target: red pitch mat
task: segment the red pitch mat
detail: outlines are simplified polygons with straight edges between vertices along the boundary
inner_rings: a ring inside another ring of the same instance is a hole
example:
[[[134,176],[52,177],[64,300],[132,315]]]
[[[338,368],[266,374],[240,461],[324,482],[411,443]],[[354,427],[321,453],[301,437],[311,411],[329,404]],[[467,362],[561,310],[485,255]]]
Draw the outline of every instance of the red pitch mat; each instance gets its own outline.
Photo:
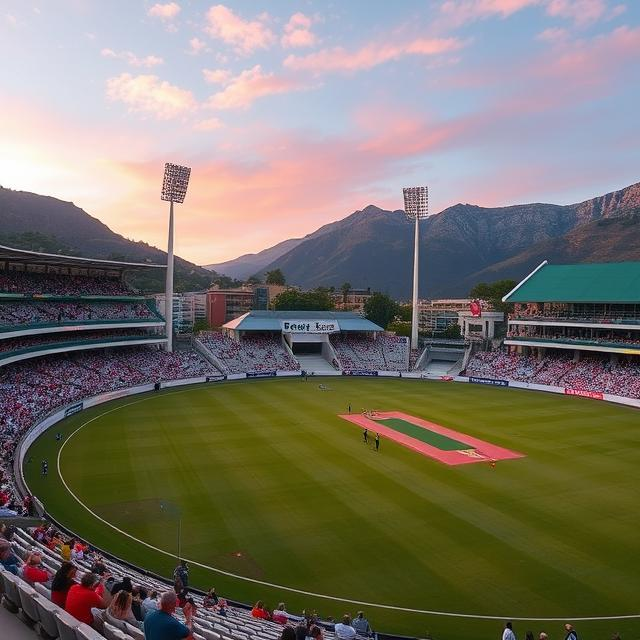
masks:
[[[523,454],[497,446],[426,420],[400,412],[376,412],[372,418],[361,414],[343,414],[339,417],[362,428],[366,428],[371,432],[370,437],[374,437],[376,432],[388,439],[448,465],[456,465],[480,462],[491,463],[502,460],[521,458]],[[399,419],[421,428],[447,437],[470,446],[468,449],[448,450],[440,449],[382,424],[377,420],[386,420],[391,418]]]

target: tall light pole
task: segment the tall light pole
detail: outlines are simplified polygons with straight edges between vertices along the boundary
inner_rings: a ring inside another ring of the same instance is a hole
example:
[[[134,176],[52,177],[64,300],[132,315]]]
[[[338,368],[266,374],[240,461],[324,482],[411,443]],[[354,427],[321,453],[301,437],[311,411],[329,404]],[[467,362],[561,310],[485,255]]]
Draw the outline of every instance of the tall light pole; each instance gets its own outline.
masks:
[[[174,203],[183,203],[187,191],[191,168],[166,162],[164,175],[161,199],[170,203],[167,259],[165,305],[165,317],[167,336],[166,351],[173,352],[173,278],[174,256],[173,250],[174,234],[174,216],[173,207]]]
[[[403,188],[404,204],[405,212],[409,220],[415,222],[414,245],[413,284],[412,309],[411,349],[415,351],[418,347],[418,295],[419,273],[419,220],[427,217],[428,213],[428,189],[425,185],[420,187],[413,187]]]

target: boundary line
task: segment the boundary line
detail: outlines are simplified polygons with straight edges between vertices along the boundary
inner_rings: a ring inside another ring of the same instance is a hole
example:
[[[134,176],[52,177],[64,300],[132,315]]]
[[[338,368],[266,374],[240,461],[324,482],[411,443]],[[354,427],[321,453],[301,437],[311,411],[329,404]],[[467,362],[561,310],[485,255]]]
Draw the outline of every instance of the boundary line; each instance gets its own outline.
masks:
[[[411,613],[444,617],[484,620],[538,621],[542,622],[587,621],[600,621],[634,619],[640,618],[640,613],[623,615],[578,617],[573,616],[553,617],[524,617],[504,615],[485,615],[412,608],[358,600],[308,591],[240,575],[187,558],[183,558],[193,565],[236,579],[272,588],[318,598],[375,608]],[[81,501],[68,485],[61,472],[60,465],[61,454],[68,442],[82,429],[94,421],[122,408],[148,401],[157,397],[152,395],[147,397],[123,404],[105,411],[83,422],[63,443],[58,451],[57,460],[57,470],[59,477],[67,491],[76,501],[80,506],[98,520],[120,534],[146,547],[164,555],[175,558],[175,554],[155,546],[136,537],[117,527],[97,514]],[[183,393],[194,389],[190,388],[171,392],[167,395]]]

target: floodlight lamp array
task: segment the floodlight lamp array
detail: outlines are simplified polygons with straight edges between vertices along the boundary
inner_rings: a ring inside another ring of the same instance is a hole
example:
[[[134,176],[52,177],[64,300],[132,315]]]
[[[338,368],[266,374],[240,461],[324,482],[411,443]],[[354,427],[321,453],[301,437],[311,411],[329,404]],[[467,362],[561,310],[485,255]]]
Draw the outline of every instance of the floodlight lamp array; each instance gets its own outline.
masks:
[[[404,203],[404,207],[407,218],[411,220],[427,218],[428,213],[428,187],[424,186],[419,187],[411,187],[403,188]]]
[[[187,192],[191,168],[170,163],[166,163],[163,182],[161,199],[164,201],[170,201],[176,203],[183,203]]]

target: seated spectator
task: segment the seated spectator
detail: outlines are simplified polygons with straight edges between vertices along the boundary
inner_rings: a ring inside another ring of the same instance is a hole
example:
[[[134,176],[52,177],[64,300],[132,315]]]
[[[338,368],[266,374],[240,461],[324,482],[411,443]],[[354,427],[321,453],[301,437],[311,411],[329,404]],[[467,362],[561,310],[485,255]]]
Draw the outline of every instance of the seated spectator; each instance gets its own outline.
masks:
[[[324,636],[323,637],[323,632],[321,627],[317,625],[312,625],[309,631],[309,637],[313,639],[314,640],[323,640]]]
[[[121,581],[114,584],[111,590],[111,595],[116,596],[119,592],[124,590],[129,593],[133,593],[133,586],[130,577],[124,577]]]
[[[106,610],[105,615],[105,620],[110,623],[117,622],[126,622],[142,630],[142,626],[133,614],[132,607],[132,593],[121,589],[113,599]]]
[[[189,593],[187,589],[182,589],[177,595],[178,607],[182,608],[186,605],[188,597],[189,597]]]
[[[268,611],[265,607],[262,601],[258,601],[254,606],[251,611],[251,616],[255,618],[270,620],[271,618]]]
[[[60,554],[64,562],[69,562],[71,559],[71,551],[74,540],[72,539],[68,541],[63,541],[60,547]]]
[[[280,603],[277,608],[273,611],[272,616],[272,621],[281,624],[287,624],[289,618],[288,614],[285,609],[285,603]]]
[[[336,637],[340,640],[352,640],[356,635],[356,631],[351,624],[350,616],[346,614],[342,617],[342,622],[335,625],[335,633]]]
[[[64,609],[68,592],[72,586],[76,583],[74,579],[78,570],[72,562],[63,562],[53,578],[51,586],[51,600],[60,607]]]
[[[4,569],[12,573],[17,576],[22,562],[12,551],[11,543],[8,540],[0,539],[0,563]]]
[[[147,591],[145,588],[136,586],[133,590],[132,595],[132,610],[135,617],[138,622],[143,622],[145,613],[142,608],[142,603],[147,597]]]
[[[177,606],[177,597],[174,591],[168,591],[162,594],[160,601],[160,609],[149,613],[145,618],[144,625],[145,640],[179,640],[183,638],[187,638],[191,633],[190,628],[186,626],[172,616],[175,611]]]
[[[184,606],[182,607],[186,625],[190,628],[192,628],[193,618],[196,614],[197,608],[193,597],[189,597],[186,602]]]
[[[158,609],[158,595],[157,591],[152,591],[150,595],[142,601],[141,607],[145,619],[148,614]]]
[[[220,597],[219,602],[217,609],[217,614],[221,616],[226,617],[227,615],[227,611],[228,609],[226,600]]]
[[[71,587],[68,592],[65,604],[65,611],[82,622],[91,625],[93,621],[92,608],[105,609],[106,605],[105,601],[97,591],[101,584],[100,578],[95,574],[89,572],[83,575],[80,584],[76,584]]]
[[[371,631],[370,626],[362,611],[359,611],[356,617],[353,619],[352,624],[353,627],[359,635],[369,635]]]
[[[294,628],[289,626],[285,626],[282,631],[279,640],[296,640],[296,632]]]
[[[203,607],[208,608],[213,608],[218,604],[219,600],[218,596],[217,596],[215,588],[211,588],[203,598]]]
[[[33,552],[27,557],[23,571],[23,579],[31,584],[38,583],[49,583],[52,578],[51,573],[42,567],[42,555],[38,552]]]

